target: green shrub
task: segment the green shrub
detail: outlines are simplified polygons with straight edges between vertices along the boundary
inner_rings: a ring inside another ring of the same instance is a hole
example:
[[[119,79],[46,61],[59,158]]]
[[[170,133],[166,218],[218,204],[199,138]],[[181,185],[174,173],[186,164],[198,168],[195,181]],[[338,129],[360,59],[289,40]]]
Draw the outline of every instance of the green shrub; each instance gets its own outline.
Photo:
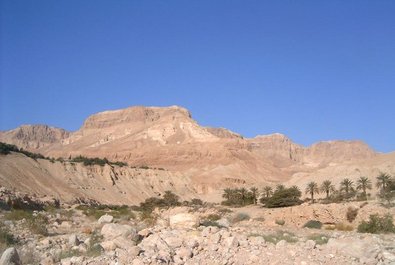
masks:
[[[281,219],[276,219],[275,222],[275,224],[282,226],[285,225],[285,220]]]
[[[316,244],[321,245],[328,243],[329,239],[327,235],[323,234],[311,234],[313,235],[309,235],[308,238],[310,240],[312,240],[316,242]]]
[[[32,218],[32,213],[31,211],[21,210],[13,210],[5,214],[5,219],[8,220],[13,221],[17,221],[25,219],[28,220]]]
[[[315,220],[310,220],[302,227],[306,228],[315,229],[321,229],[322,225],[323,224],[319,221]]]
[[[203,205],[203,201],[201,199],[195,198],[191,200],[190,204],[194,206],[201,206]]]
[[[271,197],[265,199],[264,203],[265,207],[271,208],[284,207],[292,206],[301,204],[302,202],[300,198],[302,194],[300,190],[296,187],[290,187],[292,188],[288,188],[276,189],[276,190]]]
[[[251,217],[247,214],[245,213],[238,213],[232,217],[231,220],[232,223],[237,223],[243,221],[249,220],[250,218]]]
[[[362,221],[359,225],[357,231],[363,233],[395,233],[395,227],[393,223],[393,219],[391,215],[388,214],[382,217],[381,217],[377,214],[373,214],[375,215],[370,215],[369,220],[370,221]]]

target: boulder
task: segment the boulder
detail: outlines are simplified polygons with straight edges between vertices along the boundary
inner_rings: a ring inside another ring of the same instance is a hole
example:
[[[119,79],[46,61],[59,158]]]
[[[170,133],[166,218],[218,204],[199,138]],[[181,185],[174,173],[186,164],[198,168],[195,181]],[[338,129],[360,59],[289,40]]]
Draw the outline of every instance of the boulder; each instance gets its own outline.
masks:
[[[112,223],[113,219],[114,219],[113,216],[106,214],[102,216],[98,219],[98,222],[99,224]]]
[[[199,219],[196,215],[188,213],[181,213],[174,215],[169,218],[170,227],[173,229],[179,228],[184,229],[193,229],[199,226]]]
[[[73,247],[74,246],[78,246],[80,242],[79,241],[76,235],[74,234],[72,234],[69,238],[69,245]]]
[[[20,265],[22,264],[19,257],[17,250],[13,247],[5,250],[2,255],[0,261],[0,265]]]
[[[106,224],[102,227],[101,232],[102,235],[106,241],[116,239],[114,238],[121,237],[126,238],[131,240],[133,241],[137,241],[139,237],[136,230],[132,227],[128,225],[124,225],[112,223],[108,223],[110,224]]]

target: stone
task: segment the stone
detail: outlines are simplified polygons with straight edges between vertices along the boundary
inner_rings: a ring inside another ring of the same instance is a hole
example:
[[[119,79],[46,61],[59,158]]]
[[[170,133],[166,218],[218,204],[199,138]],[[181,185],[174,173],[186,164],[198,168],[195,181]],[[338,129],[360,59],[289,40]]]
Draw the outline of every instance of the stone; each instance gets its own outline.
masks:
[[[101,230],[101,233],[106,241],[111,240],[116,238],[119,237],[127,238],[133,241],[137,241],[139,237],[136,230],[132,227],[128,225],[114,224],[116,223],[110,223],[104,225]]]
[[[305,248],[308,249],[314,249],[316,246],[316,242],[312,240],[307,240],[305,243]]]
[[[223,241],[223,245],[229,248],[237,248],[239,246],[239,242],[237,238],[233,236],[227,238]]]
[[[179,249],[176,252],[177,257],[181,260],[184,261],[188,260],[188,259],[192,258],[193,254],[191,250],[188,248],[183,247]]]
[[[219,225],[223,227],[227,228],[231,225],[230,224],[229,220],[225,218],[220,218],[222,219],[217,220],[218,225]]]
[[[137,257],[141,252],[142,251],[140,247],[136,246],[134,246],[128,249],[128,255],[130,255],[132,257]]]
[[[22,264],[20,260],[17,250],[13,247],[6,249],[3,253],[0,259],[0,264],[3,265],[20,265]]]
[[[74,234],[73,234],[70,236],[68,241],[70,246],[78,246],[80,242],[79,241],[76,235]]]
[[[116,249],[117,247],[117,246],[114,241],[103,241],[105,242],[101,242],[100,244],[102,248],[106,251],[112,251]]]
[[[98,222],[99,224],[112,223],[114,218],[113,217],[113,216],[106,214],[102,216],[98,219]]]
[[[288,243],[284,240],[280,240],[276,245],[277,250],[279,248],[284,248],[287,244]]]
[[[193,229],[198,227],[200,222],[199,221],[199,217],[193,214],[187,213],[178,213],[180,214],[175,214],[177,215],[170,216],[169,221],[170,227],[173,229],[179,228],[184,229]]]

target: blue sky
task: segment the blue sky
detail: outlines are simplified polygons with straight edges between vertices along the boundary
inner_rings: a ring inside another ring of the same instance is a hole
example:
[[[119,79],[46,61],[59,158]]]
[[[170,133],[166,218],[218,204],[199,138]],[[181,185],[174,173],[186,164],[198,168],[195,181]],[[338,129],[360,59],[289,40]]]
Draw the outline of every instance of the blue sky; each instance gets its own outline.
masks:
[[[1,0],[0,63],[0,130],[7,130],[23,124],[46,124],[76,131],[88,115],[105,110],[122,108],[135,105],[159,106],[180,105],[188,108],[199,123],[206,126],[225,127],[249,137],[276,132],[284,133],[296,142],[307,146],[319,140],[344,139],[358,139],[366,142],[377,151],[386,152],[395,151],[395,0],[372,1],[357,0],[305,1],[212,1],[163,1],[133,0],[101,1],[97,0],[39,1]]]

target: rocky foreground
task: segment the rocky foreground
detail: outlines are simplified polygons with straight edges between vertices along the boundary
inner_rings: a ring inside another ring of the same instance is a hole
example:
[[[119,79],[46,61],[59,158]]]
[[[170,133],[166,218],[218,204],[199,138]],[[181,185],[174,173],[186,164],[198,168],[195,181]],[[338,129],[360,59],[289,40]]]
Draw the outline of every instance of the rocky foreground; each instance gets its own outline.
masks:
[[[1,212],[2,226],[16,238],[15,248],[8,248],[2,255],[0,264],[158,264],[377,264],[395,264],[395,234],[365,234],[355,232],[358,220],[340,225],[330,222],[346,222],[344,215],[332,209],[348,209],[349,204],[330,206],[316,204],[280,209],[269,210],[256,206],[245,208],[229,209],[218,206],[180,207],[155,212],[146,216],[137,212],[110,212],[97,219],[98,215],[76,205],[61,209],[48,209],[44,212],[34,212],[36,216],[43,215],[48,221],[43,234],[37,226],[26,226],[27,219],[13,217],[20,220],[12,220],[10,212],[5,211]],[[363,219],[373,208],[380,212],[394,214],[394,209],[385,209],[375,202],[361,203],[359,218]],[[298,223],[308,219],[323,220],[324,226],[320,229],[303,228]]]

